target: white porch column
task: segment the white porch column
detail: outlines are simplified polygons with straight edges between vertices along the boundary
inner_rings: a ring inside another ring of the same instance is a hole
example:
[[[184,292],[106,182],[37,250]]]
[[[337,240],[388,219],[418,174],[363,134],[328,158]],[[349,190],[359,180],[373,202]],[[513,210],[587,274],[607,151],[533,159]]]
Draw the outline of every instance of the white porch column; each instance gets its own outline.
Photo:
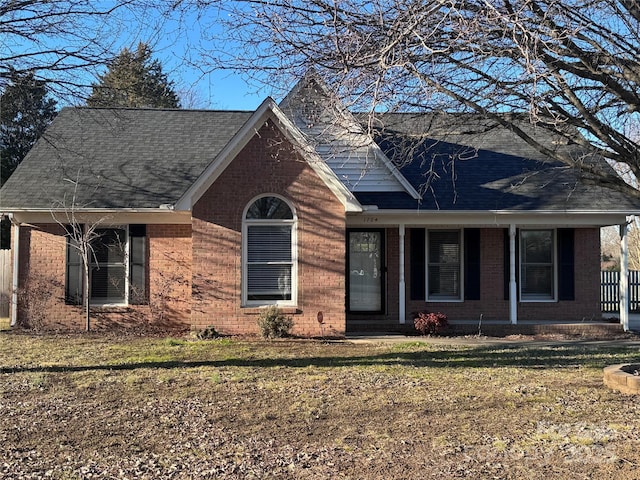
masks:
[[[619,309],[620,322],[625,332],[629,330],[629,312],[628,289],[628,224],[626,223],[620,226],[620,244],[621,248],[619,290],[619,296],[620,300]]]
[[[399,323],[403,325],[406,323],[406,300],[405,277],[405,225],[400,223],[399,228]]]
[[[10,326],[14,328],[17,324],[18,314],[18,309],[19,265],[19,249],[20,237],[19,239],[20,228],[19,224],[12,221],[13,236],[12,249],[13,258],[12,273],[12,282],[11,305],[11,315]]]
[[[511,324],[517,324],[517,299],[516,266],[516,228],[515,224],[510,224],[509,229],[509,250],[510,248],[509,257],[510,261],[509,300],[509,316]]]

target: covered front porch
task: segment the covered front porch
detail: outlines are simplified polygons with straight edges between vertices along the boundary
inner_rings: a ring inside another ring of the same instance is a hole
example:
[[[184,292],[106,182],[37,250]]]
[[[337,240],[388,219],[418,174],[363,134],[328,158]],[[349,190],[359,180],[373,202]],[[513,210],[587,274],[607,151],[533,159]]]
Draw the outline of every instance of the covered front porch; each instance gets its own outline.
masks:
[[[594,331],[610,332],[640,329],[640,316],[629,315],[626,299],[621,299],[621,313],[618,321],[604,320],[600,309],[600,227],[617,223],[621,230],[621,264],[626,270],[626,215],[582,214],[559,212],[532,215],[501,212],[445,213],[431,212],[408,216],[366,209],[364,213],[347,219],[347,332],[370,331],[413,332],[413,313],[420,311],[442,312],[448,316],[451,331],[456,333],[513,334]],[[627,291],[622,274],[621,289]]]

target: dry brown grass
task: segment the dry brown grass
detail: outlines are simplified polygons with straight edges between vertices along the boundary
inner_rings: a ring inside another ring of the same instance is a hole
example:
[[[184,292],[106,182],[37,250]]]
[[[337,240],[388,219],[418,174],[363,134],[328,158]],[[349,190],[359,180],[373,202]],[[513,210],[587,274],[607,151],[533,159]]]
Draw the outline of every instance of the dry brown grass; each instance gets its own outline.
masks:
[[[485,347],[438,346],[416,343],[389,345],[356,345],[345,342],[328,343],[306,340],[262,341],[227,339],[208,341],[92,336],[35,336],[0,331],[0,478],[106,479],[219,478],[350,478],[354,479],[403,478],[567,478],[639,478],[640,400],[608,390],[602,383],[602,366],[639,360],[637,348],[602,348],[578,344],[538,348],[528,345]]]
[[[10,318],[8,318],[0,317],[0,331],[7,330],[10,328]]]

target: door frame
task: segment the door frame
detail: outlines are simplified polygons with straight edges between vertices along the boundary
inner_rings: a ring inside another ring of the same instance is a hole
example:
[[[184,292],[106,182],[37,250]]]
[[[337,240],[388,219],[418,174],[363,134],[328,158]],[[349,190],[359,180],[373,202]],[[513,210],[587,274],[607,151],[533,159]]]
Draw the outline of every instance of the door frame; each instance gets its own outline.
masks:
[[[387,274],[386,255],[386,229],[382,228],[347,228],[346,233],[346,251],[345,274],[346,280],[345,284],[346,288],[346,292],[345,299],[346,303],[345,307],[348,314],[353,315],[361,315],[384,314],[386,310],[386,278]],[[361,310],[352,311],[350,307],[351,288],[350,261],[351,257],[350,244],[350,234],[356,232],[376,232],[380,233],[380,293],[381,297],[380,302],[380,309],[376,310],[369,310],[365,311]]]

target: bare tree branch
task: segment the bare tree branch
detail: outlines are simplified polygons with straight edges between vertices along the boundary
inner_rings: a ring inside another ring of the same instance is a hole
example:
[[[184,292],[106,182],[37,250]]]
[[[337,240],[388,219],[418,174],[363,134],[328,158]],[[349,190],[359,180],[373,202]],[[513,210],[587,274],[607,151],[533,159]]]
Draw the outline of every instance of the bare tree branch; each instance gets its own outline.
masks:
[[[289,85],[312,67],[324,77],[351,108],[375,114],[388,111],[444,112],[475,112],[513,131],[526,142],[550,158],[581,169],[599,181],[637,197],[638,190],[620,179],[611,168],[597,168],[587,154],[569,154],[570,149],[554,147],[539,137],[562,139],[625,167],[637,177],[631,183],[635,185],[640,174],[640,146],[637,134],[640,112],[640,10],[635,2],[623,0],[335,0],[248,0],[234,2],[198,2],[205,31],[208,17],[225,24],[224,39],[213,36],[225,46],[202,53],[203,62],[211,68],[241,71],[271,86]],[[532,126],[544,135],[532,136]],[[529,120],[525,129],[523,119]]]
[[[174,10],[176,2],[168,0],[121,0],[106,2],[87,0],[0,0],[0,89],[4,88],[9,78],[15,74],[34,73],[37,79],[47,82],[49,89],[58,97],[81,98],[97,72],[121,50],[122,46],[129,46],[147,38],[139,38],[140,34],[157,31],[160,25]]]

